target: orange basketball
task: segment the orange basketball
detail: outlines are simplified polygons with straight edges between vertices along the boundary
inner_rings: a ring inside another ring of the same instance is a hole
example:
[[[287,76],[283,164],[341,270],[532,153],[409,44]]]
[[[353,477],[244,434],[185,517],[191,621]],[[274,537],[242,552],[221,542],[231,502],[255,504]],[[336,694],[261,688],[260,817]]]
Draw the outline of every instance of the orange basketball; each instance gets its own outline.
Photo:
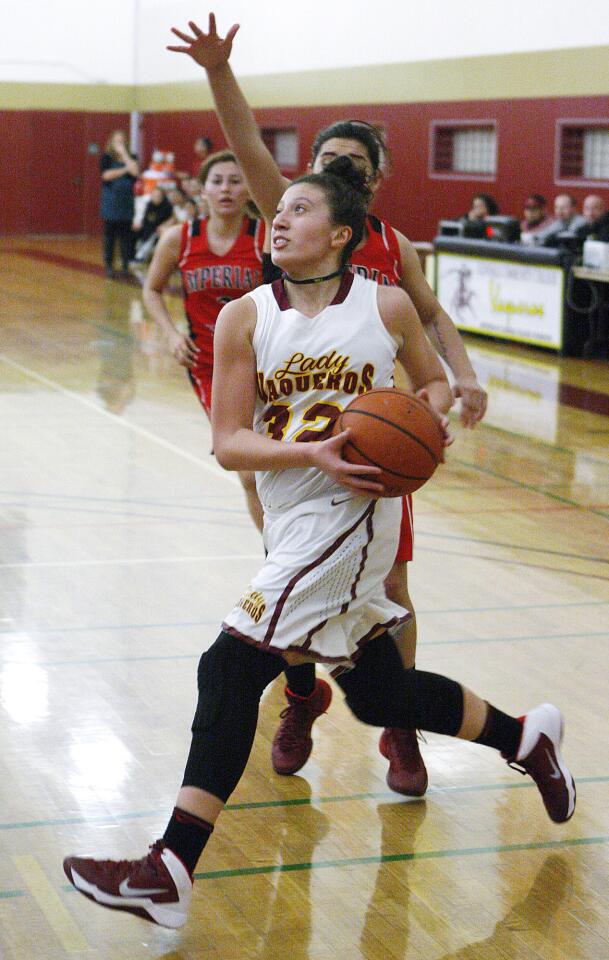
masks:
[[[335,428],[335,434],[349,427],[352,435],[343,448],[343,457],[351,463],[378,466],[383,473],[374,479],[384,484],[386,497],[402,496],[417,490],[430,478],[443,458],[443,434],[427,403],[410,393],[394,388],[378,388],[357,396],[346,408],[338,419]]]

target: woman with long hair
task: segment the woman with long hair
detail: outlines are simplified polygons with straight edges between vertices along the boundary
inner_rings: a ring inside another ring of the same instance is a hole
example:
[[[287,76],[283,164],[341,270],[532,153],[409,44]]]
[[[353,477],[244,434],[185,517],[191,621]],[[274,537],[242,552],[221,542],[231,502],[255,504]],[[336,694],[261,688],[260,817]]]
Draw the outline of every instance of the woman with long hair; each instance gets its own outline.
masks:
[[[187,369],[194,390],[207,415],[211,412],[214,330],[219,312],[225,304],[238,298],[262,282],[262,247],[264,235],[264,223],[252,215],[247,184],[232,152],[222,151],[208,157],[198,174],[209,215],[166,228],[160,238],[144,283],[143,298],[150,317],[157,322],[165,337],[170,351],[177,361]],[[176,269],[181,273],[188,333],[183,333],[176,328],[164,298],[165,286]],[[243,470],[239,475],[244,487],[249,511],[259,530],[262,526],[262,516],[253,474]]]

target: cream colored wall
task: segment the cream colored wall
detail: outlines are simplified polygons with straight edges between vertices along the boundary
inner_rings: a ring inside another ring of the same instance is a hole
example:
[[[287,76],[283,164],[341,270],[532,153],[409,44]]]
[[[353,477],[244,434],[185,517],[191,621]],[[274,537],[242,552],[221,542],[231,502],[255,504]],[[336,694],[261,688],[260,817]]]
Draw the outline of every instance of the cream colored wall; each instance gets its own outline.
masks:
[[[609,46],[371,66],[244,77],[240,80],[252,106],[305,106],[341,103],[388,103],[563,96],[609,95]],[[129,111],[204,110],[214,106],[202,70],[200,79],[182,83],[131,85],[42,84],[0,83],[0,109],[66,109],[100,111]]]

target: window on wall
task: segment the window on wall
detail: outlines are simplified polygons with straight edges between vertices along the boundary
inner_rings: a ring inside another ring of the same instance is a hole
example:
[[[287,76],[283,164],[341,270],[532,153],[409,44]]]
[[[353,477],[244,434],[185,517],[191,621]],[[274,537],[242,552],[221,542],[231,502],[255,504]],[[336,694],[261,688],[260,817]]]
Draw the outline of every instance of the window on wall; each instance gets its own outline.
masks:
[[[431,123],[430,136],[430,176],[438,178],[473,179],[495,180],[497,157],[497,133],[494,121],[471,122],[467,121],[435,121]]]
[[[298,137],[296,128],[286,128],[280,129],[266,128],[261,130],[261,134],[264,142],[274,158],[278,166],[283,170],[294,170],[298,168],[299,164],[299,150]]]
[[[557,146],[556,179],[558,183],[564,182],[573,185],[609,185],[609,120],[601,121],[559,121],[557,128]]]

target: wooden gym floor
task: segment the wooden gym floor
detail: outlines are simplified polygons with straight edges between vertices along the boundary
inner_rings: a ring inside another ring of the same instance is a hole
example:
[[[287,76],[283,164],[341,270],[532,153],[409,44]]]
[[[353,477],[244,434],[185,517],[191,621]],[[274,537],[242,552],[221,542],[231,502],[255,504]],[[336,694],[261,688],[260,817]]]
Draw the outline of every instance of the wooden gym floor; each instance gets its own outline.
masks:
[[[609,653],[609,368],[604,362],[578,361],[479,340],[469,342],[472,357],[490,393],[489,417],[473,433],[459,429],[447,464],[415,498],[416,545],[410,580],[419,623],[419,665],[458,678],[499,706],[518,715],[545,698],[560,704],[567,718],[565,754],[578,782],[579,804],[573,820],[560,828],[548,821],[533,783],[513,772],[492,751],[431,735],[423,749],[431,780],[425,801],[408,801],[388,791],[376,731],[354,722],[338,696],[315,728],[315,752],[298,777],[278,778],[268,763],[270,744],[282,702],[280,681],[264,697],[257,739],[248,769],[198,867],[193,911],[185,929],[175,933],[100,909],[73,893],[60,866],[68,852],[140,857],[165,827],[187,754],[198,658],[261,560],[262,550],[234,477],[221,472],[210,454],[210,431],[183,372],[166,354],[142,310],[137,285],[103,278],[97,241],[2,241],[0,552],[0,956],[5,960],[57,960],[71,956],[105,960],[249,960],[387,960],[601,960],[609,957],[609,752],[607,688]]]

